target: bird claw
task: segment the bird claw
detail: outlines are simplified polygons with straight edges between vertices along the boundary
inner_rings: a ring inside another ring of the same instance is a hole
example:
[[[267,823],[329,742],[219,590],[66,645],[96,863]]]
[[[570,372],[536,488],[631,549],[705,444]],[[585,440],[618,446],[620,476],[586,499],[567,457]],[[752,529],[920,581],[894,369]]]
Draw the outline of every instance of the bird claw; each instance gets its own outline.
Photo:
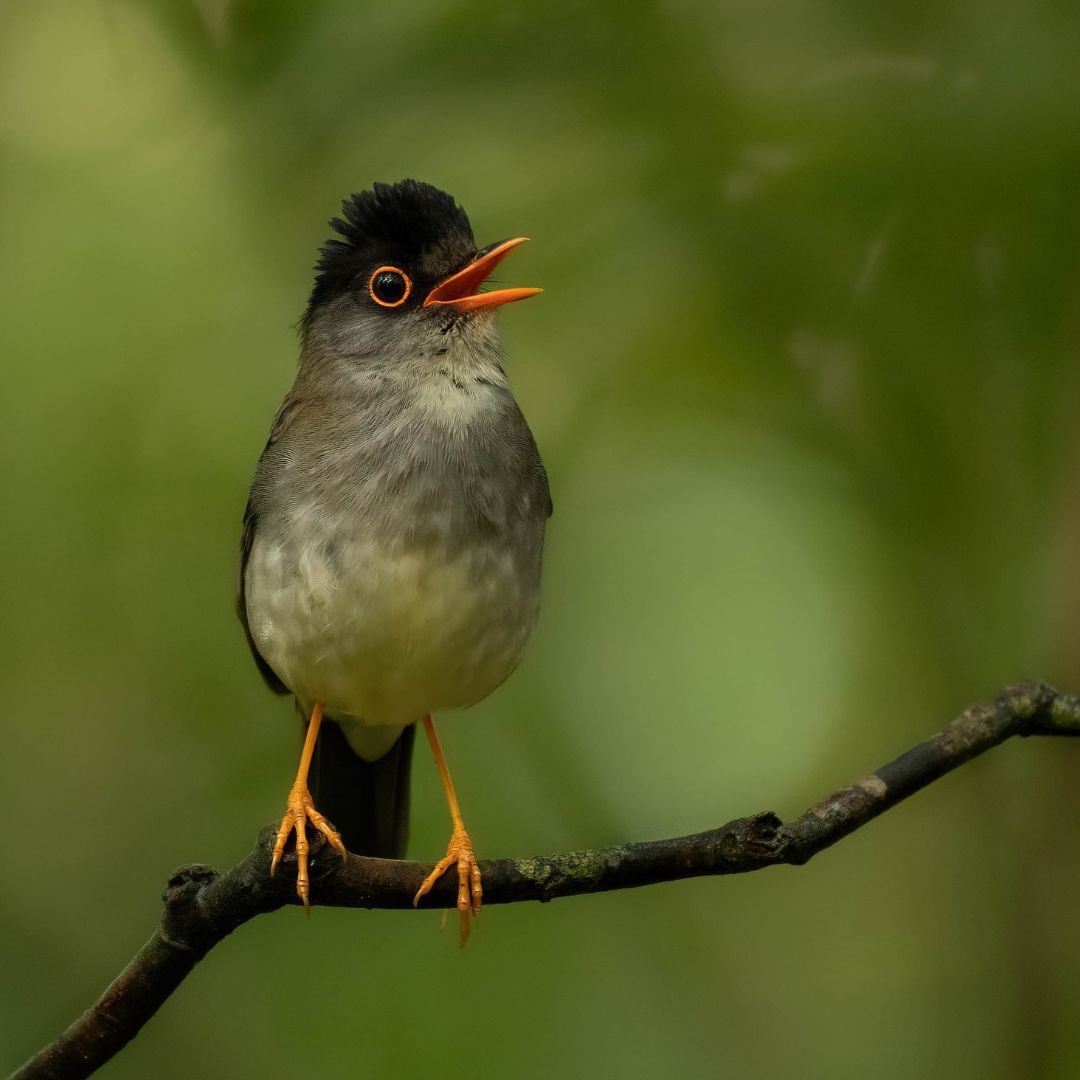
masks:
[[[312,797],[306,785],[295,784],[289,793],[286,811],[282,818],[277,834],[270,866],[270,876],[274,875],[281,861],[288,838],[294,831],[296,835],[297,878],[296,891],[306,910],[310,914],[309,844],[306,833],[306,826],[309,821],[338,853],[344,863],[347,859],[347,853],[340,836],[326,818],[315,809]]]
[[[413,900],[414,908],[448,869],[456,863],[458,876],[457,908],[460,921],[460,946],[464,947],[471,932],[471,916],[479,917],[482,905],[482,888],[481,875],[470,838],[463,826],[456,826],[453,831],[445,855],[435,866],[422,883]]]

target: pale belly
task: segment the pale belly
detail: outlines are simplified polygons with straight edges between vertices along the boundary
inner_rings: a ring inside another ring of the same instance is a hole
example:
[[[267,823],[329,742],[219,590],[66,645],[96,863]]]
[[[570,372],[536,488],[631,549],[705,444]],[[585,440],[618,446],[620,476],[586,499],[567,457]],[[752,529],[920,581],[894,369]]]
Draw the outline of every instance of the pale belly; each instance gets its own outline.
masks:
[[[322,703],[329,716],[345,720],[346,733],[362,725],[400,728],[430,713],[469,706],[483,699],[507,678],[519,661],[538,613],[539,566],[521,565],[509,546],[493,541],[456,554],[434,551],[390,552],[375,541],[351,540],[334,546],[333,558],[317,543],[299,549],[268,540],[254,544],[247,566],[247,613],[253,639],[263,657],[303,704]],[[395,732],[358,734],[353,746],[365,756],[376,756]]]

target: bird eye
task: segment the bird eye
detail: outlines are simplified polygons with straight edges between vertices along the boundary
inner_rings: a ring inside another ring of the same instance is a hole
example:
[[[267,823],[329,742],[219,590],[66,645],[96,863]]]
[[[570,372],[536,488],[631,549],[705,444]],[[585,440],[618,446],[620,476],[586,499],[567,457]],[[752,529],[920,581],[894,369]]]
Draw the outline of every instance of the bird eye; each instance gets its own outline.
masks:
[[[375,270],[369,280],[369,294],[381,306],[392,308],[402,305],[410,295],[412,284],[408,276],[401,270],[392,266],[382,266]]]

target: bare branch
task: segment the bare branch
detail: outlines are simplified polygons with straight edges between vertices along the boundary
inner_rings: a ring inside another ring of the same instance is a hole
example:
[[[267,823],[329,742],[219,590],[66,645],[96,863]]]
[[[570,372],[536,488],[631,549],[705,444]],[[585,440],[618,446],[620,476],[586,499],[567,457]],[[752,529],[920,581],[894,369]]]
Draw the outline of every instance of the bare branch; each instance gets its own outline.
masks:
[[[557,855],[481,862],[485,904],[539,901],[699,876],[743,873],[781,864],[800,865],[894,805],[974,757],[1016,735],[1080,735],[1080,698],[1062,695],[1043,683],[1023,683],[1006,688],[993,702],[971,707],[936,734],[880,769],[831,794],[796,819],[783,823],[772,811],[737,819],[709,831],[681,837]],[[13,1074],[12,1080],[68,1080],[89,1076],[131,1040],[208,951],[232,931],[255,916],[296,902],[288,861],[274,880],[268,872],[275,827],[263,829],[250,856],[223,875],[204,865],[184,866],[171,876],[164,894],[164,912],[158,929],[96,1003],[53,1042]],[[313,845],[312,900],[317,905],[362,908],[407,908],[431,864],[350,856],[345,866],[325,844]],[[424,901],[424,907],[454,907],[457,882],[444,877]]]

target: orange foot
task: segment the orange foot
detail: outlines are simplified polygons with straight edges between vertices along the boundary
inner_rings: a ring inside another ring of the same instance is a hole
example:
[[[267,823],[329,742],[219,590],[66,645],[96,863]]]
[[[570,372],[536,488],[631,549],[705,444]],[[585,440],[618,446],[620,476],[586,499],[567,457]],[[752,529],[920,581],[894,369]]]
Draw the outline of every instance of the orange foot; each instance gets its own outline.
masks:
[[[463,826],[456,826],[451,835],[446,854],[437,864],[421,885],[413,900],[414,908],[418,905],[422,897],[428,893],[439,878],[453,865],[457,863],[458,883],[457,909],[460,919],[460,945],[464,948],[471,931],[470,915],[479,916],[482,904],[482,892],[481,875],[470,838]]]
[[[313,799],[306,785],[298,783],[291,788],[287,802],[287,809],[283,817],[278,831],[269,872],[273,876],[281,860],[288,837],[292,832],[296,832],[297,873],[296,892],[310,915],[310,884],[308,868],[309,846],[306,835],[306,824],[308,820],[341,856],[343,861],[347,861],[347,852],[339,835],[325,818],[314,808]]]

